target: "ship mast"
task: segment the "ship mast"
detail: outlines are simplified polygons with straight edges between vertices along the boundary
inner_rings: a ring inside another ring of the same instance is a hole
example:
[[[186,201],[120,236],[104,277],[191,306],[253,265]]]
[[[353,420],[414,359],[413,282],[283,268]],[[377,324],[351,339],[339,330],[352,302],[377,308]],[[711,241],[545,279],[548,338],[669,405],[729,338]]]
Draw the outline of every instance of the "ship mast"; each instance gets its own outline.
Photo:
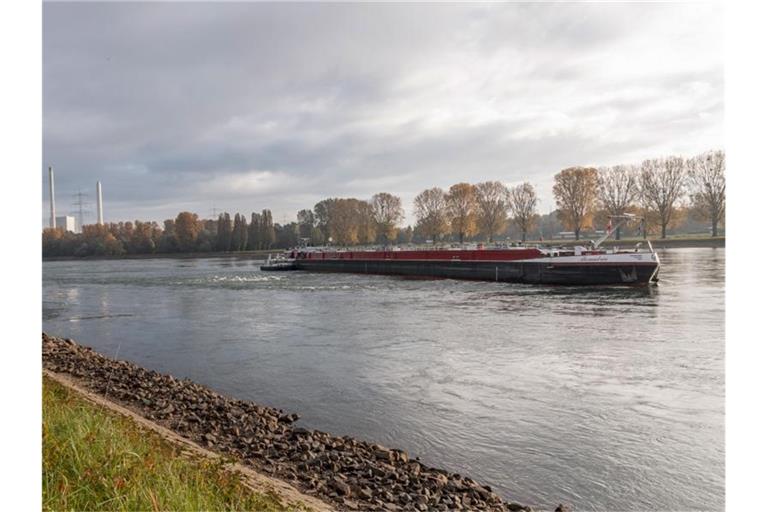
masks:
[[[629,213],[625,213],[621,215],[613,215],[609,217],[612,219],[621,219],[614,226],[599,239],[595,242],[596,241],[592,241],[593,249],[596,249],[619,229],[622,225],[626,224],[630,220],[634,220],[637,216],[633,214]]]

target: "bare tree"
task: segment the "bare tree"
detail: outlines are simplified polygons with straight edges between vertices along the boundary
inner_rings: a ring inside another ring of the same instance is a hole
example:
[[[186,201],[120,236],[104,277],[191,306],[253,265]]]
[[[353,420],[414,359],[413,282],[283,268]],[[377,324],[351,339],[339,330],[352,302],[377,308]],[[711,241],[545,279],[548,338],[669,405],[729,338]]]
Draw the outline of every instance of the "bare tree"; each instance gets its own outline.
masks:
[[[534,187],[527,182],[510,189],[509,194],[509,204],[511,211],[511,215],[512,221],[522,230],[522,241],[525,242],[527,233],[532,227],[536,214],[536,205],[538,201]]]
[[[446,196],[447,209],[453,234],[458,235],[460,243],[464,242],[465,237],[473,236],[477,231],[477,193],[475,187],[468,183],[459,183],[450,187],[449,191]]]
[[[657,215],[661,230],[661,238],[666,238],[666,232],[679,201],[683,195],[686,175],[686,167],[684,158],[673,156],[665,158],[646,160],[642,163],[640,175],[640,192],[644,205]]]
[[[597,194],[597,177],[598,173],[595,168],[573,167],[560,171],[555,177],[555,184],[552,189],[564,223],[574,231],[576,239],[579,240],[581,229],[587,225],[594,212]]]
[[[448,223],[447,208],[444,191],[440,188],[436,187],[435,188],[424,190],[414,199],[414,208],[417,221],[417,228],[423,233],[431,238],[435,243],[439,237],[448,232]]]
[[[489,181],[475,185],[477,192],[477,220],[479,231],[486,237],[489,242],[493,242],[493,236],[498,233],[504,228],[509,206],[508,199],[508,192],[505,186],[499,181]]]
[[[404,218],[404,214],[400,197],[387,193],[383,192],[374,195],[370,202],[372,212],[372,216],[375,224],[377,241],[386,243],[394,241],[397,235],[397,227]]]
[[[638,181],[639,170],[636,166],[622,165],[618,165],[610,168],[606,167],[602,167],[598,169],[598,188],[597,193],[598,201],[602,208],[610,215],[620,215],[624,214],[639,196]],[[620,229],[616,228],[616,240],[620,240]]]
[[[694,207],[707,213],[711,224],[713,238],[718,235],[718,223],[722,220],[725,210],[725,156],[723,151],[711,151],[697,156],[688,161],[688,175],[692,194],[691,199]]]

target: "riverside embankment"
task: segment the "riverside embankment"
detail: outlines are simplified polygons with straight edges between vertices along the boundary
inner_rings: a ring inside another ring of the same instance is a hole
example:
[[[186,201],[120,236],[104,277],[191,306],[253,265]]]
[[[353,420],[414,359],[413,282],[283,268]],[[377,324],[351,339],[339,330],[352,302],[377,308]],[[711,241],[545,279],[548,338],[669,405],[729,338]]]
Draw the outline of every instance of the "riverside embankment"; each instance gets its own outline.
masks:
[[[43,511],[76,510],[243,510],[268,512],[333,512],[331,506],[300,492],[288,484],[226,459],[101,396],[76,385],[68,376],[43,370]]]
[[[475,510],[508,511],[530,510],[530,508],[513,502],[504,502],[491,488],[464,476],[424,465],[418,459],[412,460],[405,451],[295,426],[298,415],[223,396],[203,386],[145,369],[131,363],[108,358],[71,340],[42,334],[43,367],[48,371],[69,376],[80,386],[118,403],[183,437],[217,452],[230,456],[268,475],[285,480],[308,494],[316,496],[340,510]]]

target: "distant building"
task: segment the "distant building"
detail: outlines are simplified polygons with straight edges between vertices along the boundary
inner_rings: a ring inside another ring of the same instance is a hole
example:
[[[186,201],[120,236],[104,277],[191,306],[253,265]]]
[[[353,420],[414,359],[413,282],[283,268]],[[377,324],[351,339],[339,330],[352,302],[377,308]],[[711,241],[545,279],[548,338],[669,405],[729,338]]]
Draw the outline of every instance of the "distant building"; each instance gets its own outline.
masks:
[[[80,227],[78,224],[77,219],[73,216],[60,216],[55,219],[57,228],[62,228],[66,231],[76,233],[80,233]]]

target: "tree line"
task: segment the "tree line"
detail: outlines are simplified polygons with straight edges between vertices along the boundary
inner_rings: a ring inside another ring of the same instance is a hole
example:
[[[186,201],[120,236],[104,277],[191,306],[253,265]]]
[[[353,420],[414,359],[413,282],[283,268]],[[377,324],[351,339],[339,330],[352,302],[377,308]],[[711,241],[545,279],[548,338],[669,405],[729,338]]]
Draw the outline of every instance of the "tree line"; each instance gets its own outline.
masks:
[[[232,218],[229,213],[223,213],[216,219],[200,219],[196,213],[181,212],[173,219],[165,220],[161,228],[157,222],[144,222],[140,221],[87,225],[83,226],[82,232],[77,234],[65,231],[61,228],[43,230],[43,256],[89,256],[166,253],[223,252],[250,250],[267,250],[273,248],[281,235],[281,226],[273,224],[271,211],[266,209],[259,213],[252,213],[250,223],[245,216],[238,213]]]
[[[424,190],[416,196],[413,205],[415,227],[399,228],[404,214],[400,198],[387,193],[378,193],[368,200],[332,198],[321,201],[311,210],[300,210],[298,220],[301,236],[316,245],[329,242],[337,245],[384,244],[396,242],[453,240],[461,243],[470,240],[493,242],[494,238],[512,231],[524,242],[535,231],[541,232],[542,216],[537,209],[539,200],[532,184],[527,182],[509,188],[499,181],[487,181],[474,184],[460,183],[452,185],[447,191],[437,187]],[[553,192],[557,206],[556,216],[560,227],[572,231],[578,241],[585,229],[608,225],[612,216],[633,213],[642,219],[638,227],[643,238],[656,231],[664,239],[670,227],[685,221],[687,217],[709,221],[711,235],[716,237],[725,212],[725,157],[723,151],[710,151],[688,159],[676,156],[645,160],[640,165],[618,165],[611,167],[570,167],[555,174]],[[615,236],[620,239],[620,229]]]
[[[500,235],[525,241],[536,232],[542,238],[547,225],[550,238],[557,231],[570,230],[579,240],[584,230],[608,224],[611,216],[627,213],[637,214],[642,220],[638,228],[643,238],[655,232],[665,239],[670,228],[683,222],[707,221],[711,236],[717,236],[725,214],[725,154],[721,151],[709,151],[689,159],[673,156],[646,160],[639,164],[607,167],[571,167],[556,173],[552,190],[558,209],[551,215],[539,214],[537,207],[539,202],[534,186],[527,182],[509,187],[498,181],[453,184],[446,190],[436,187],[421,191],[413,201],[414,226],[401,226],[405,216],[401,198],[386,192],[377,193],[367,200],[352,198],[329,198],[319,201],[313,208],[300,210],[295,221],[281,225],[273,222],[271,210],[251,213],[250,222],[245,215],[224,213],[216,219],[200,219],[195,213],[183,212],[163,223],[137,221],[83,226],[82,233],[76,234],[57,229],[44,229],[43,234],[43,256],[74,256],[198,252],[224,252],[289,248],[300,244],[351,246],[358,245],[450,241],[492,241]]]
[[[711,237],[717,236],[719,225],[724,221],[725,209],[725,154],[721,151],[709,151],[688,159],[678,156],[672,156],[644,160],[640,165],[621,165],[597,168],[576,167],[565,169],[556,175],[553,191],[561,217],[575,233],[577,240],[581,230],[592,224],[596,214],[603,218],[628,212],[639,214],[642,218],[641,228],[643,238],[647,237],[649,229],[659,228],[661,238],[666,238],[668,229],[679,221],[681,212],[688,208],[695,217],[709,221]]]

